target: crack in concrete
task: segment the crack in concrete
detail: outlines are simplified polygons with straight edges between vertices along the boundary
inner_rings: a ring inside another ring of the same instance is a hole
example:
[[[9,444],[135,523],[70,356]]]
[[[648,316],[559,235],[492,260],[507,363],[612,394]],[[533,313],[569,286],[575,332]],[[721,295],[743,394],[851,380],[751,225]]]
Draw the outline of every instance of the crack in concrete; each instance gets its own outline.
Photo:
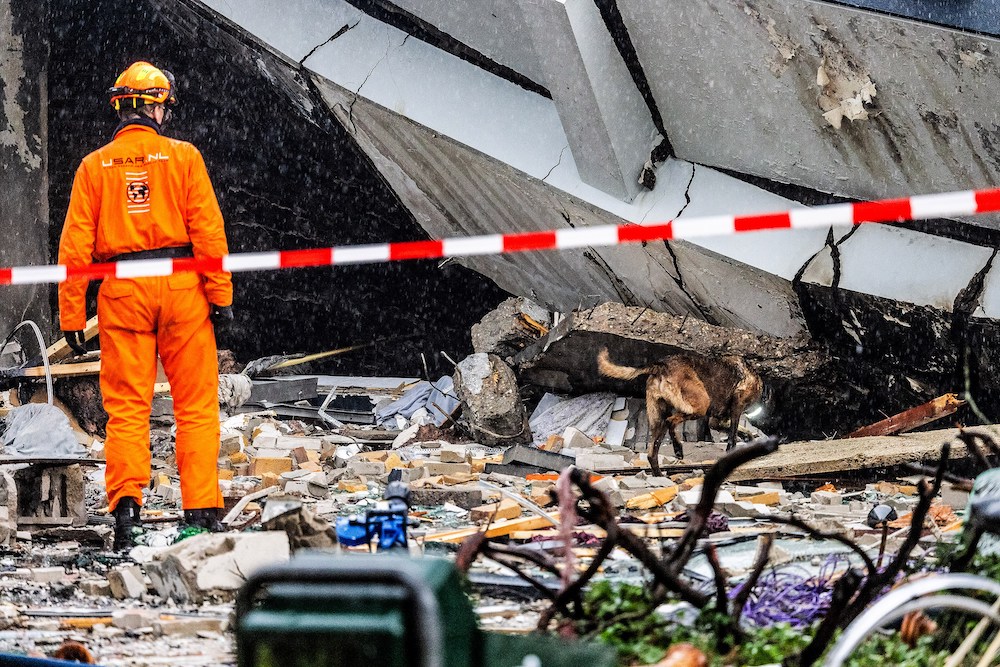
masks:
[[[275,229],[260,223],[247,220],[234,219],[232,223],[234,226],[259,230],[264,233],[269,234],[273,234]],[[286,236],[306,242],[310,244],[314,243],[316,237],[298,233],[292,230],[285,229],[281,231],[281,236]]]
[[[317,50],[338,38],[350,30],[356,27],[360,23],[360,19],[353,24],[354,25],[345,24],[336,32],[330,37],[328,39],[312,48],[298,63],[300,67],[304,66],[305,61],[313,55]]]
[[[691,162],[691,175],[684,191],[685,203],[674,217],[674,219],[679,218],[686,209],[691,203],[690,190],[694,180],[696,171],[696,164]]]
[[[374,64],[354,93],[354,98],[351,102],[348,108],[348,119],[352,127],[356,133],[356,127],[353,120],[353,108],[354,104],[360,96],[360,92],[379,66],[386,60],[392,47],[391,43],[387,45],[385,52],[381,58]],[[403,46],[409,37],[407,34],[399,46]]]
[[[665,272],[669,275],[683,293],[706,321],[711,322],[710,314],[704,305],[693,294],[689,292],[685,284],[678,257],[670,242],[665,240],[663,243],[665,248],[669,254],[673,263],[675,275],[674,275],[664,267]],[[691,189],[696,172],[696,165],[691,162],[691,174],[688,182],[684,190],[685,203],[673,218],[677,220],[681,215],[691,203],[690,189]]]
[[[697,309],[703,319],[707,322],[712,323],[713,321],[710,317],[710,313],[702,303],[691,293],[687,290],[679,264],[679,260],[670,242],[664,240],[664,245],[672,260],[677,277],[672,276],[669,271],[665,271],[674,281],[683,294],[688,297],[693,306]]]
[[[974,380],[974,367],[980,367],[978,356],[971,346],[969,324],[975,310],[981,303],[981,297],[985,290],[985,280],[992,268],[1000,249],[994,248],[990,257],[982,268],[971,278],[969,282],[956,296],[954,303],[949,334],[954,345],[958,348],[954,376],[963,390],[963,397],[969,404],[974,413],[985,423],[992,421],[983,414],[974,395],[974,387],[977,393],[982,384]]]
[[[558,212],[563,219],[570,228],[576,228],[576,225],[573,224],[570,214],[560,205]]]
[[[598,267],[606,276],[619,299],[625,306],[638,305],[638,300],[633,293],[608,265],[606,261],[592,248],[588,248],[583,254],[584,258],[588,259]]]
[[[689,163],[692,168],[692,172],[684,191],[685,203],[674,218],[679,217],[691,202],[690,191],[695,176],[696,164],[694,163]],[[649,215],[652,211],[663,199],[664,195],[655,201],[650,203],[646,210],[640,218],[640,223],[645,223]],[[646,243],[644,240],[643,244],[644,248]]]
[[[833,239],[834,226],[831,226],[828,230],[828,234],[823,246],[807,259],[797,271],[792,280],[793,285],[801,283],[803,275],[815,259],[829,246],[832,250],[834,246],[838,246],[848,240],[861,226],[855,226],[839,240],[835,241]]]
[[[565,152],[568,146],[564,146],[561,150],[557,163],[549,169],[548,173],[541,179],[544,183],[552,173],[561,163]]]
[[[969,282],[957,295],[953,305],[953,315],[960,313],[970,317],[980,303],[980,299],[985,289],[985,280],[992,267],[1000,249],[995,248],[985,265],[971,278]]]

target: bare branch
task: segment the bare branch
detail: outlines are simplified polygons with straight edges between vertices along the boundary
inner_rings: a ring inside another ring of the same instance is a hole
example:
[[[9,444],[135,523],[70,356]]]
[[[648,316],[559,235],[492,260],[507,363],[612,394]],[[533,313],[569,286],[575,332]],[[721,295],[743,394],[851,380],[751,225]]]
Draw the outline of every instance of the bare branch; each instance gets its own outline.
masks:
[[[733,450],[722,457],[708,470],[703,483],[701,496],[697,506],[691,515],[690,521],[677,545],[672,551],[669,558],[669,568],[676,573],[680,572],[688,562],[699,539],[703,534],[721,486],[736,468],[754,459],[773,453],[778,447],[777,437],[770,437]]]
[[[717,610],[722,614],[728,614],[728,597],[725,576],[718,555],[717,550],[714,544],[709,544],[705,550],[705,554],[713,572],[716,591],[716,598],[715,605]]]
[[[741,588],[735,596],[732,603],[733,605],[732,614],[734,627],[738,627],[746,603],[769,560],[771,550],[774,540],[773,534],[767,533],[760,536],[754,562],[749,575],[743,583]]]
[[[589,472],[574,468],[571,473],[573,483],[580,488],[584,498],[589,504],[589,509],[578,505],[578,513],[587,520],[598,525],[610,534],[617,534],[617,544],[638,559],[653,575],[657,582],[675,593],[684,600],[696,607],[701,608],[707,604],[709,597],[698,591],[663,564],[659,557],[648,548],[641,538],[627,530],[621,530],[618,525],[613,507],[605,493],[593,488],[589,480]]]

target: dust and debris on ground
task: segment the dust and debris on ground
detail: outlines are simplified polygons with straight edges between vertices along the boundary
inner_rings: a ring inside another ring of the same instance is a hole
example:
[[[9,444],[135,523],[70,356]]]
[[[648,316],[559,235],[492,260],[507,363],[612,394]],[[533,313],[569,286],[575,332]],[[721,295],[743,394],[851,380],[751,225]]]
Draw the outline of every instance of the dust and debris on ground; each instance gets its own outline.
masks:
[[[220,383],[220,481],[226,506],[225,533],[182,534],[180,486],[173,451],[174,425],[169,388],[159,385],[151,417],[152,476],[143,498],[144,530],[132,551],[115,554],[103,480],[104,432],[94,404],[71,409],[57,399],[51,406],[37,383],[11,382],[3,393],[0,480],[0,651],[48,657],[67,641],[80,642],[104,665],[235,664],[232,600],[249,573],[306,549],[321,549],[335,559],[378,548],[370,536],[344,538],[369,510],[384,509],[390,481],[408,489],[408,552],[457,559],[467,573],[481,628],[523,634],[544,626],[553,594],[563,589],[555,564],[582,573],[598,559],[592,580],[647,584],[652,576],[639,557],[645,551],[665,560],[686,539],[693,521],[705,521],[683,566],[684,577],[711,585],[716,557],[731,582],[798,571],[802,577],[834,576],[862,559],[890,557],[910,534],[913,512],[927,514],[907,555],[915,558],[960,535],[971,474],[951,476],[924,505],[925,477],[932,474],[942,442],[953,441],[949,456],[970,470],[997,453],[981,449],[955,429],[925,430],[949,411],[935,406],[860,439],[783,442],[713,480],[713,465],[726,455],[726,431],[684,423],[685,460],[675,460],[668,445],[661,450],[658,475],[650,467],[644,397],[614,390],[573,392],[556,359],[540,362],[557,340],[571,341],[565,319],[522,299],[510,299],[471,330],[475,353],[457,363],[454,375],[435,378],[329,376],[299,373],[295,356],[256,360],[241,373],[230,352]],[[578,372],[584,356],[596,357],[594,318],[576,329],[577,351],[559,355]],[[567,524],[566,485],[570,470],[590,508]],[[745,416],[739,424],[740,441],[771,442]],[[609,327],[600,340],[615,353],[615,340],[628,342],[628,329]],[[59,376],[67,361],[55,364],[56,383],[93,382],[95,375]],[[478,535],[487,540],[472,555],[461,550]],[[716,494],[701,518],[703,493]],[[610,531],[616,534],[613,550],[602,551]],[[903,427],[923,426],[921,433],[897,434]],[[748,615],[768,621],[747,602]],[[984,426],[982,443],[998,432]],[[681,340],[652,340],[680,348]],[[766,542],[765,572],[758,553]]]

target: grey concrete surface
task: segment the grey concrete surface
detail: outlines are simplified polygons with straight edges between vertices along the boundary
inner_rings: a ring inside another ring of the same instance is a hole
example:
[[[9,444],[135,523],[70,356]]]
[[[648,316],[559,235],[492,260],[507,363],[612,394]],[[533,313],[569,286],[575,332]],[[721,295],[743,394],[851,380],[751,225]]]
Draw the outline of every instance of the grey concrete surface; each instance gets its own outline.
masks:
[[[48,40],[38,36],[46,34],[46,2],[18,2],[14,0],[0,0],[0,140],[0,239],[0,266],[47,264],[50,258],[48,253],[49,223],[47,165],[47,88]],[[46,334],[50,332],[51,310],[49,299],[50,287],[46,285],[3,286],[0,301],[0,341],[22,319],[33,319]],[[34,336],[22,340],[29,355],[36,354]]]
[[[1000,122],[994,98],[1000,84],[996,60],[1000,45],[997,39],[811,0],[767,0],[751,3],[729,0],[653,3],[643,0],[620,0],[619,5],[678,157],[855,198],[877,198],[991,187],[1000,179]],[[833,106],[860,106],[856,120],[843,119],[838,129],[824,116]],[[867,83],[875,95],[867,102],[857,97]],[[979,217],[974,224],[995,224],[995,220]]]

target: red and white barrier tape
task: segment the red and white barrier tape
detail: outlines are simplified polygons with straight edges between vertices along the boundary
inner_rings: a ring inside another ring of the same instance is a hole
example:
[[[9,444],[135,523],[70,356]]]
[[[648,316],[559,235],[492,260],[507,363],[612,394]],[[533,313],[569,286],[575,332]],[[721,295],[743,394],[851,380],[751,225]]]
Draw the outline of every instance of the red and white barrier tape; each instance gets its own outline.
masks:
[[[1000,189],[965,191],[868,202],[829,205],[760,215],[692,217],[655,224],[604,225],[512,234],[499,234],[434,240],[268,252],[231,254],[216,258],[197,258],[132,260],[75,267],[60,265],[0,268],[0,285],[58,283],[70,278],[104,279],[108,277],[129,278],[161,276],[190,271],[202,273],[222,271],[239,272],[335,265],[373,263],[415,259],[429,259],[601,246],[656,240],[690,239],[773,229],[803,229],[866,223],[893,222],[951,216],[962,216],[1000,211]]]

